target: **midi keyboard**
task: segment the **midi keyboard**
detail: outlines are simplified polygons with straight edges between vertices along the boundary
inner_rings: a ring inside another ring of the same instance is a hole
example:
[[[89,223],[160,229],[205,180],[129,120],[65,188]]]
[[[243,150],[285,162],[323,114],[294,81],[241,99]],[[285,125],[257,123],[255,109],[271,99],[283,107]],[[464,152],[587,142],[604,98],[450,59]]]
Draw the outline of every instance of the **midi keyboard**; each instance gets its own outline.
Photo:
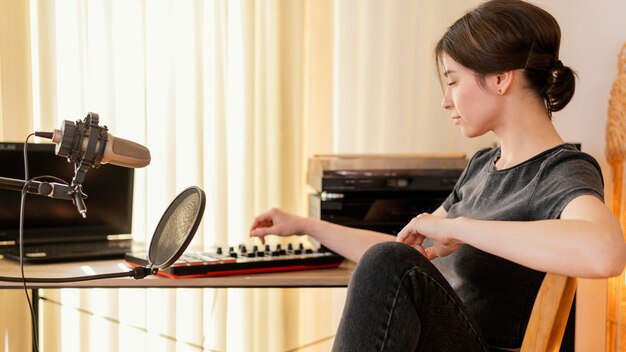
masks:
[[[242,274],[303,270],[330,268],[338,267],[342,262],[344,258],[322,247],[316,249],[306,248],[301,243],[296,247],[289,243],[285,248],[279,244],[271,248],[268,244],[262,247],[240,245],[236,247],[230,247],[226,250],[220,246],[212,250],[199,252],[187,251],[171,266],[159,272],[158,275],[171,278],[182,278],[235,275]],[[148,257],[146,252],[133,253],[126,253],[125,259],[128,264],[132,266],[148,265]]]

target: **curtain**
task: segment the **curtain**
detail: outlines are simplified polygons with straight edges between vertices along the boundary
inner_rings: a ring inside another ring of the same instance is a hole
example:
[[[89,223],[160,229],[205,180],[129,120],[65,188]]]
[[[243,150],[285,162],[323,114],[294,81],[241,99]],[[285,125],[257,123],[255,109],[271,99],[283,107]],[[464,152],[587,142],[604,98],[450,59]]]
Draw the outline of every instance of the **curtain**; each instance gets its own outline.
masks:
[[[59,126],[62,120],[79,120],[90,110],[98,113],[113,135],[145,144],[152,152],[150,167],[136,170],[133,238],[148,242],[164,209],[180,190],[190,185],[200,185],[208,196],[204,220],[191,245],[199,247],[250,242],[246,233],[254,215],[274,205],[305,215],[305,186],[303,182],[304,149],[298,144],[302,134],[304,2],[280,1],[75,1],[30,1],[30,16],[33,126],[37,130],[49,130]],[[331,314],[336,322],[345,290],[281,290],[277,289],[179,290],[65,290],[43,290],[40,346],[45,350],[82,351],[136,350],[157,351],[161,350],[276,351],[293,349],[332,335]],[[314,295],[328,306],[321,310],[309,303]]]
[[[152,0],[31,0],[27,7],[28,59],[25,63],[33,87],[29,90],[28,118],[15,135],[25,135],[32,130],[50,130],[59,126],[62,120],[79,120],[89,111],[97,112],[114,135],[146,145],[153,153],[150,167],[136,170],[133,239],[148,242],[163,211],[179,191],[190,185],[202,186],[208,197],[204,220],[191,245],[199,247],[246,242],[248,229],[254,215],[274,205],[306,216],[306,158],[319,153],[469,153],[494,141],[490,136],[468,142],[448,121],[446,112],[440,109],[441,90],[434,69],[431,49],[444,28],[477,1],[432,1],[234,0],[196,1]],[[42,290],[41,350],[86,351],[328,351],[345,300],[345,289],[165,289],[75,290]],[[5,112],[2,131],[8,131]]]
[[[481,1],[473,0],[426,1],[371,1],[349,0],[334,2],[333,85],[333,149],[338,152],[389,153],[472,153],[481,147],[493,144],[494,138],[490,135],[474,139],[467,139],[449,122],[449,114],[441,108],[442,88],[435,73],[434,46],[449,25]]]

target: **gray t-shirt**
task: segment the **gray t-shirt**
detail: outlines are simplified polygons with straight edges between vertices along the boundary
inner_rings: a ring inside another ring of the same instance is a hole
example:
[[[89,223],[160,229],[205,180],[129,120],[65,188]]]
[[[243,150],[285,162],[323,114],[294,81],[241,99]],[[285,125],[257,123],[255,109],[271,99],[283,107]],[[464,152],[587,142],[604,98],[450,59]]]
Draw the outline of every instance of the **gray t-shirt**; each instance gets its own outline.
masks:
[[[558,219],[565,206],[576,197],[587,194],[603,199],[603,181],[600,167],[593,157],[577,150],[573,145],[564,144],[543,152],[520,164],[508,169],[495,170],[495,162],[500,154],[500,148],[482,149],[472,157],[449,197],[442,203],[448,218],[465,217],[482,220],[528,221],[550,219]],[[463,245],[451,255],[433,261],[454,288],[482,329],[491,346],[508,347],[520,347],[536,295],[545,274],[522,266],[467,245]]]

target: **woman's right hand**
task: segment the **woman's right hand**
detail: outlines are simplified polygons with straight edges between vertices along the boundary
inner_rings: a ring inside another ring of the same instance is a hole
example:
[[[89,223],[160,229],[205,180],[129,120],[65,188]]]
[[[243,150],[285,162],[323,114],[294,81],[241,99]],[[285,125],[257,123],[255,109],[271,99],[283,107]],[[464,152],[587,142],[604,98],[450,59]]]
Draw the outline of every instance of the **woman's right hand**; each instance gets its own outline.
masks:
[[[460,247],[461,243],[450,235],[446,225],[450,224],[451,219],[443,218],[440,216],[426,213],[422,213],[413,218],[397,235],[396,241],[404,243],[409,245],[416,249],[423,254],[430,260],[440,257],[446,256],[454,252]],[[426,248],[424,246],[424,241],[428,238],[433,239],[433,246]]]
[[[271,234],[280,236],[299,235],[305,234],[305,223],[311,219],[287,213],[277,208],[274,208],[257,216],[254,220],[250,230],[250,236],[257,237],[264,243],[264,237]]]

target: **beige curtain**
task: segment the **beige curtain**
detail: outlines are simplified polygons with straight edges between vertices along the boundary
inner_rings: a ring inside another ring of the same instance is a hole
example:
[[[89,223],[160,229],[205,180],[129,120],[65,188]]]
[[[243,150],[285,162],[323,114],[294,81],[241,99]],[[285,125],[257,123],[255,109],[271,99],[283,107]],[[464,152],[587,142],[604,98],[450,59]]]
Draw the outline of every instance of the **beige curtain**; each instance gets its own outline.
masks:
[[[23,141],[31,128],[30,75],[29,65],[23,63],[29,59],[28,5],[21,1],[0,1],[0,141]],[[30,318],[25,293],[21,290],[0,290],[0,337],[0,351],[26,351],[30,349]],[[2,176],[2,168],[0,164],[0,176]]]
[[[253,215],[271,206],[280,206],[290,211],[303,212],[304,186],[301,175],[303,153],[298,142],[302,133],[303,38],[304,2],[280,1],[40,1],[32,3],[34,50],[33,58],[35,97],[34,122],[44,130],[58,126],[61,120],[81,118],[87,111],[96,111],[114,134],[148,145],[154,158],[149,168],[137,170],[133,235],[136,240],[148,240],[163,210],[179,191],[192,184],[203,186],[208,196],[205,220],[192,245],[236,244],[247,241],[247,231]],[[313,296],[306,290],[150,290],[44,290],[42,347],[54,350],[73,351],[94,350],[158,350],[277,351],[293,349],[333,334],[327,318],[336,304],[316,312],[301,297]],[[326,290],[320,298],[332,301],[333,290]]]
[[[465,137],[450,123],[449,114],[440,107],[442,91],[437,77],[433,51],[437,40],[456,19],[481,1],[475,0],[422,1],[403,0],[397,1],[378,1],[345,0],[334,2],[333,87],[333,150],[338,152],[393,153],[471,153],[494,142],[492,135],[470,140]]]
[[[199,247],[247,242],[247,231],[253,215],[274,205],[306,216],[306,158],[317,153],[367,153],[440,152],[468,153],[493,142],[491,136],[469,142],[455,130],[439,107],[440,91],[432,60],[432,46],[446,25],[477,1],[435,1],[231,0],[199,1],[149,0],[32,0],[28,3],[12,0],[8,2],[22,5],[26,52],[23,65],[29,83],[23,108],[30,113],[18,129],[8,123],[5,76],[2,76],[4,111],[1,132],[21,138],[31,131],[56,129],[62,120],[80,119],[89,111],[97,112],[114,135],[148,145],[154,159],[148,168],[136,170],[133,237],[139,241],[148,241],[163,210],[179,191],[192,184],[201,186],[209,196],[203,223],[192,244]],[[105,290],[64,290],[43,290],[40,346],[46,351],[327,351],[331,345],[345,296],[344,289]],[[22,340],[28,341],[30,334],[24,329]]]
[[[0,1],[0,78],[2,83],[0,89],[1,96],[0,103],[0,135],[3,141],[16,141],[23,142],[32,127],[32,99],[30,94],[31,88],[31,71],[28,63],[30,56],[29,23],[29,7],[27,2],[15,0]]]
[[[32,130],[49,130],[58,126],[63,119],[80,119],[89,111],[97,112],[114,135],[148,145],[154,158],[149,168],[136,170],[135,204],[133,234],[138,241],[149,240],[158,219],[169,202],[182,189],[193,184],[203,187],[208,197],[205,220],[192,245],[237,244],[248,240],[247,231],[254,214],[274,205],[296,212],[304,213],[303,150],[299,143],[303,129],[302,109],[305,2],[279,1],[49,1],[13,2],[25,11],[20,23],[28,37],[22,41],[28,48],[19,66],[32,75],[32,88],[24,95],[33,101],[15,105],[32,110],[14,134],[4,119],[2,131],[20,138]],[[81,351],[146,350],[282,351],[323,340],[332,334],[333,302],[343,303],[343,290],[243,290],[67,290],[43,290],[40,346],[45,350]],[[309,304],[314,294],[329,307],[321,309]],[[23,328],[22,341],[30,340],[30,332]],[[6,300],[19,300],[19,291]]]

